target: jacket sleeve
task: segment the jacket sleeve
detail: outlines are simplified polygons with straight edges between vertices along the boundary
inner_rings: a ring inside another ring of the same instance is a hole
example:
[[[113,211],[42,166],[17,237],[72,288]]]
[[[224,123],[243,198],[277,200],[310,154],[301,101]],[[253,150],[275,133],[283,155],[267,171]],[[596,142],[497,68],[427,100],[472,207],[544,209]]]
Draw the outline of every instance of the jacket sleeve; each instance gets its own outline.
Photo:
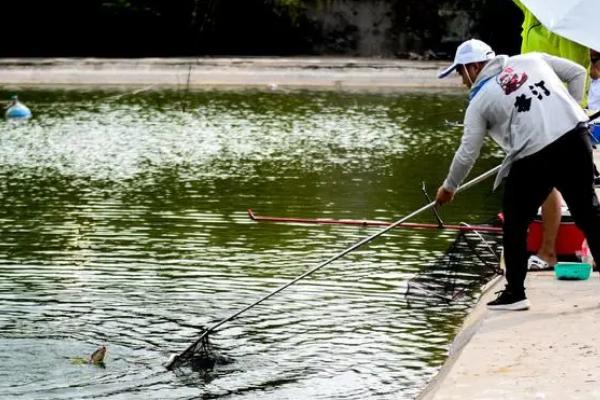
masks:
[[[453,158],[447,177],[442,186],[448,191],[455,192],[469,172],[479,156],[482,145],[487,131],[485,119],[472,103],[467,109],[464,121],[464,131],[460,145]]]
[[[567,59],[553,56],[544,53],[540,53],[545,61],[548,63],[561,80],[567,84],[567,88],[572,97],[579,103],[583,100],[587,73],[586,69],[580,65]]]

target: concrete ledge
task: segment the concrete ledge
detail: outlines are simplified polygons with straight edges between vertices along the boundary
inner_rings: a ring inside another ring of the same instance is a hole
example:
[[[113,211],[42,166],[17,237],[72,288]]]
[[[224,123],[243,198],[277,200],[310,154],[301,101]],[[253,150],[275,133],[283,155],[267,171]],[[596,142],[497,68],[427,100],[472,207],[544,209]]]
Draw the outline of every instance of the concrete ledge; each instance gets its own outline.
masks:
[[[488,283],[483,289],[479,300],[473,309],[464,321],[460,331],[453,341],[449,349],[447,359],[436,376],[430,381],[425,389],[420,394],[416,400],[429,400],[444,383],[447,376],[452,369],[461,352],[471,339],[477,332],[481,325],[487,310],[485,304],[494,298],[494,292],[503,288],[504,276],[497,276]]]
[[[357,58],[325,58],[321,57],[289,58],[264,57],[260,58],[181,58],[165,59],[155,58],[131,59],[64,58],[48,59],[0,59],[0,85],[25,87],[48,86],[91,86],[179,88],[193,89],[240,87],[275,89],[325,89],[371,91],[394,91],[410,89],[461,89],[461,80],[457,77],[440,80],[435,75],[449,62],[396,60]]]
[[[450,357],[440,376],[426,390],[420,398],[431,400],[480,399],[492,400],[531,399],[559,400],[578,399],[600,399],[600,342],[597,335],[600,330],[600,280],[596,272],[588,281],[557,281],[551,272],[529,273],[526,283],[528,297],[532,303],[531,310],[520,312],[487,311],[483,308],[487,298],[483,298],[470,318],[479,321],[475,324],[469,323],[465,324],[466,330],[474,326],[474,333],[468,343],[458,355]],[[496,282],[500,288],[503,282]],[[479,309],[480,317],[475,316]]]

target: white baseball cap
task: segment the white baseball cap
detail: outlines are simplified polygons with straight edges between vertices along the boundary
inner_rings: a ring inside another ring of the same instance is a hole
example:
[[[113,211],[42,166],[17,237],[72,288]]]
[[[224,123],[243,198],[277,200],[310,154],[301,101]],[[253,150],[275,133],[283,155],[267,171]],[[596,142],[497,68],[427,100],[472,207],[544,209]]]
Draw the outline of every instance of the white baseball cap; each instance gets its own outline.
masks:
[[[495,54],[491,47],[482,41],[475,39],[470,39],[459,45],[456,51],[455,57],[452,65],[442,71],[438,74],[438,78],[443,78],[448,75],[460,65],[462,65],[490,60],[495,57]]]

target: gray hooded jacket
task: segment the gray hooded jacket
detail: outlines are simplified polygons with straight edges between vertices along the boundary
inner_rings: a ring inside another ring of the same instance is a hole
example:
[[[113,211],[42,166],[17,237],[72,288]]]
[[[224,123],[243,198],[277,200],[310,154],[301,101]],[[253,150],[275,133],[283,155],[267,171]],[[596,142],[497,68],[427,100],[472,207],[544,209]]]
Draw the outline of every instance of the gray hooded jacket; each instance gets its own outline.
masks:
[[[587,72],[583,67],[571,61],[541,53],[530,53],[511,57],[500,54],[488,62],[479,74],[470,91],[470,102],[466,111],[464,121],[464,131],[459,148],[456,152],[447,177],[443,184],[444,189],[455,192],[478,158],[486,133],[507,153],[494,184],[494,190],[508,174],[512,162],[537,152],[588,119],[578,103],[583,97],[585,80]]]

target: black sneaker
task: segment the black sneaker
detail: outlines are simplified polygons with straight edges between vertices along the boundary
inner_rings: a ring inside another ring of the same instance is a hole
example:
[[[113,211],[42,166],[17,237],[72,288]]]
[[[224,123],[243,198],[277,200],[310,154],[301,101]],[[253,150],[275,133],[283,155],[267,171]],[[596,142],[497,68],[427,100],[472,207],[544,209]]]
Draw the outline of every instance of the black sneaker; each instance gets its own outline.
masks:
[[[507,289],[495,292],[499,294],[497,298],[491,302],[487,303],[487,308],[493,310],[513,310],[511,311],[525,310],[529,309],[530,305],[529,301],[526,297],[524,292],[518,293],[513,293]]]

